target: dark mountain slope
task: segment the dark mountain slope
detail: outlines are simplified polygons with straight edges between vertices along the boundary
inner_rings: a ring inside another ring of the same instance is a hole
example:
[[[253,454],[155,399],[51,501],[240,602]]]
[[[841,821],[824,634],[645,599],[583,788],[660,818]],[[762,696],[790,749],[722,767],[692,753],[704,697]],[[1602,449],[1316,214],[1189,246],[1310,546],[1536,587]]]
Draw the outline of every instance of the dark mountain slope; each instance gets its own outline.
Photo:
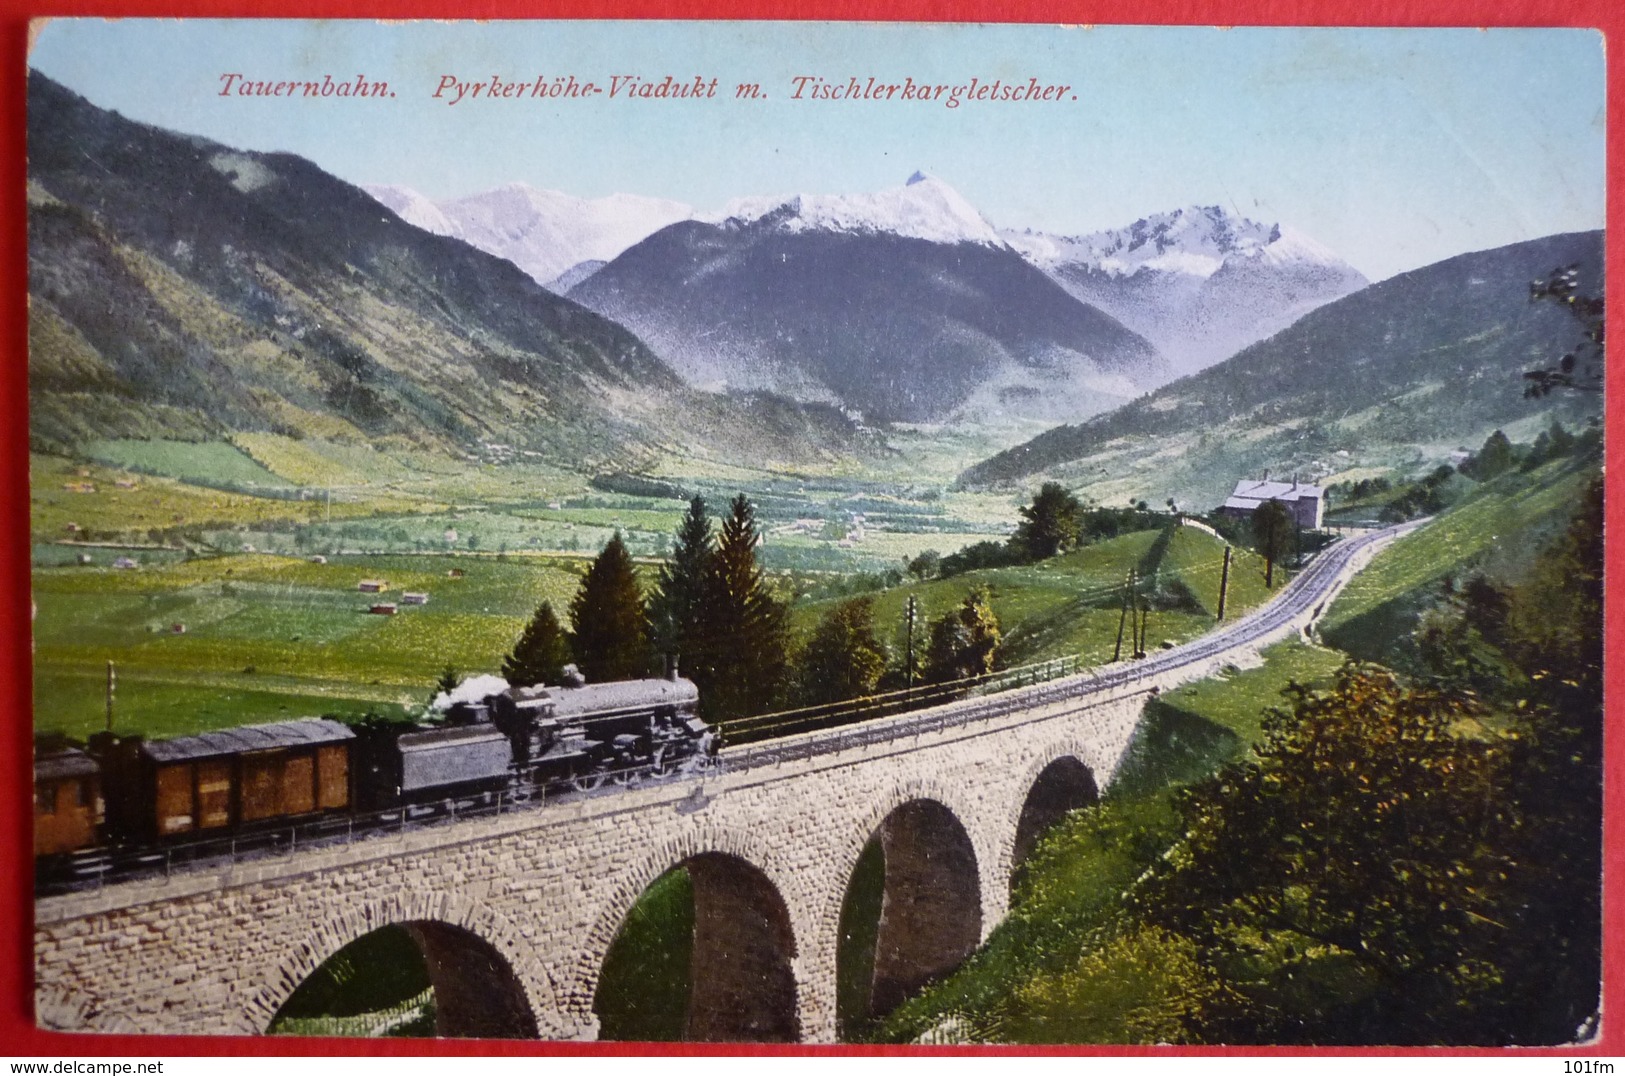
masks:
[[[588,468],[680,445],[694,428],[721,428],[738,440],[760,434],[778,458],[841,448],[852,428],[836,414],[810,414],[788,442],[773,438],[796,424],[759,424],[757,406],[694,393],[628,330],[544,289],[507,261],[409,226],[361,191],[294,155],[249,153],[128,121],[31,72],[29,122],[32,435],[37,447],[64,448],[93,437],[165,435],[207,436],[242,428],[453,449],[483,438],[515,443]]]
[[[1217,452],[1246,443],[1248,458],[1269,466],[1337,470],[1330,462],[1340,453],[1354,457],[1382,446],[1474,442],[1485,430],[1557,409],[1578,418],[1599,411],[1601,399],[1592,394],[1539,402],[1523,398],[1521,372],[1550,362],[1579,339],[1579,324],[1553,303],[1531,303],[1528,285],[1560,265],[1579,263],[1583,279],[1600,291],[1602,278],[1602,232],[1559,235],[1453,258],[1386,280],[1322,307],[1266,341],[1250,346],[1231,359],[1088,422],[1055,429],[966,470],[962,482],[979,485],[1023,478],[1106,452],[1132,453],[1136,445],[1163,447],[1179,436]]]
[[[1104,314],[1076,300],[1007,247],[968,242],[947,243],[878,232],[797,227],[792,205],[753,221],[681,222],[651,235],[571,290],[570,297],[631,327],[694,382],[770,388],[853,407],[875,420],[935,421],[963,408],[1088,414],[1127,398],[1163,375],[1166,368],[1152,346]]]

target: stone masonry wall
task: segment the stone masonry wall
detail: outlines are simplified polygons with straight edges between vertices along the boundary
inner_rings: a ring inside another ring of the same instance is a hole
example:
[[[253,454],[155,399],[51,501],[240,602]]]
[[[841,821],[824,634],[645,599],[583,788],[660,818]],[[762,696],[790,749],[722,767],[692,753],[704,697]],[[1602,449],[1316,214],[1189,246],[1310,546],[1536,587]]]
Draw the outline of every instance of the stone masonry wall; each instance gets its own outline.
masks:
[[[1110,700],[1022,715],[784,765],[552,805],[499,818],[460,822],[267,860],[40,900],[35,914],[39,1021],[58,1029],[184,1033],[260,1033],[304,977],[350,940],[386,924],[445,923],[473,933],[510,964],[543,1038],[591,1038],[597,1033],[592,1001],[604,955],[633,903],[657,876],[695,855],[723,852],[759,869],[789,910],[800,1031],[810,1041],[833,1041],[835,949],[840,908],[859,853],[892,811],[916,799],[936,800],[964,827],[974,849],[983,936],[1005,913],[1015,829],[1029,787],[1055,757],[1076,756],[1104,786],[1128,742],[1145,695],[1131,692]]]

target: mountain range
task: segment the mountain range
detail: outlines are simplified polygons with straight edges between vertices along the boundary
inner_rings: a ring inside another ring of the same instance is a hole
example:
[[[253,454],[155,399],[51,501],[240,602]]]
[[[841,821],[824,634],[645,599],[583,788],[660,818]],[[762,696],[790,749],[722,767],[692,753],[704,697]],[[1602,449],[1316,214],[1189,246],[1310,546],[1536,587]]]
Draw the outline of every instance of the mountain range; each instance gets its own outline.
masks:
[[[512,262],[537,282],[561,294],[580,276],[560,282],[559,278],[585,263],[591,265],[606,262],[640,240],[665,226],[694,216],[692,208],[673,201],[622,194],[587,200],[558,191],[538,189],[519,182],[488,191],[436,202],[407,187],[396,185],[366,185],[362,188],[409,223],[435,234],[457,238],[479,249]]]
[[[570,298],[634,330],[693,384],[770,389],[799,398],[837,403],[874,421],[938,422],[1006,412],[1059,418],[1092,414],[1124,402],[1165,378],[1166,366],[1152,345],[1100,311],[1073,298],[999,239],[993,228],[948,185],[918,173],[903,187],[870,195],[754,199],[735,204],[714,220],[688,220],[655,232],[571,289]]]
[[[1580,424],[1601,413],[1601,393],[1570,392],[1543,399],[1525,398],[1523,372],[1550,365],[1580,342],[1585,327],[1556,302],[1531,302],[1530,283],[1571,264],[1589,293],[1602,288],[1603,232],[1563,234],[1458,256],[1379,282],[1319,308],[1270,338],[1109,414],[1056,428],[965,470],[960,482],[972,488],[1031,480],[1041,474],[1084,486],[1107,474],[1138,485],[1139,495],[1213,501],[1238,478],[1270,468],[1319,476],[1363,464],[1418,466],[1437,461],[1459,446],[1476,449],[1494,428],[1534,427],[1552,419]]]
[[[252,153],[123,119],[31,71],[28,118],[31,438],[38,449],[61,450],[98,438],[159,436],[206,439],[234,430],[258,430],[375,444],[457,451],[488,438],[520,446],[578,467],[627,466],[661,452],[715,452],[804,461],[848,453],[865,440],[838,410],[752,396],[728,397],[694,391],[627,329],[543,288],[508,261],[411,225],[363,192],[291,153]]]
[[[1276,333],[1319,306],[1365,287],[1368,280],[1326,247],[1287,226],[1262,224],[1213,206],[1187,208],[1143,218],[1126,227],[1074,238],[1031,232],[1001,232],[1003,238],[1079,300],[1094,305],[1153,342],[1179,377],[1196,372]]]
[[[1004,414],[1073,421],[1110,408],[1177,376],[1205,367],[1279,330],[1317,306],[1365,285],[1363,276],[1313,240],[1280,225],[1264,225],[1214,207],[1192,207],[1146,218],[1120,229],[1080,237],[998,229],[951,186],[918,172],[900,187],[861,194],[746,196],[706,214],[684,204],[623,194],[589,201],[517,184],[438,203],[399,185],[365,188],[405,220],[510,260],[539,282],[633,328],[695,385],[757,388],[840,405],[880,420],[975,420]],[[918,297],[910,277],[937,277],[943,286],[1052,321],[1067,306],[1005,256],[1012,251],[1088,309],[1071,311],[1075,326],[1015,335],[971,309],[959,318],[948,301],[890,330],[867,311]],[[678,223],[686,228],[635,254],[632,249]],[[936,245],[901,255],[891,238]],[[842,278],[805,286],[812,272],[837,272]],[[1006,287],[989,291],[986,273],[1011,276]],[[631,259],[596,284],[591,280],[625,254]],[[848,237],[844,256],[830,252],[830,236]],[[695,255],[694,242],[714,251],[714,261]],[[794,256],[798,246],[821,251],[816,257]],[[729,276],[748,262],[748,282]],[[878,256],[871,273],[852,270]],[[829,327],[823,335],[809,330],[814,320]]]
[[[1529,282],[1565,264],[1600,282],[1601,233],[1577,233],[1461,256],[1370,286],[1338,258],[1286,226],[1260,224],[1209,206],[1149,217],[1126,229],[1073,238],[998,230],[949,185],[925,174],[875,194],[745,198],[704,216],[677,204],[618,196],[587,203],[515,186],[461,201],[457,215],[404,191],[362,191],[292,154],[255,153],[133,122],[29,73],[30,438],[38,450],[71,452],[88,441],[121,437],[217,438],[242,429],[453,453],[490,439],[530,450],[577,470],[635,469],[662,455],[796,465],[886,452],[870,422],[965,422],[1005,414],[1066,423],[963,473],[977,487],[1049,474],[1077,484],[1107,470],[1184,495],[1221,489],[1241,467],[1330,471],[1376,446],[1402,462],[1477,443],[1494,426],[1595,413],[1595,399],[1525,400],[1520,373],[1552,362],[1579,325],[1553,303],[1529,303]],[[550,291],[512,261],[478,248],[505,236],[555,248],[566,275]],[[1179,372],[1263,331],[1234,356],[1169,384]]]

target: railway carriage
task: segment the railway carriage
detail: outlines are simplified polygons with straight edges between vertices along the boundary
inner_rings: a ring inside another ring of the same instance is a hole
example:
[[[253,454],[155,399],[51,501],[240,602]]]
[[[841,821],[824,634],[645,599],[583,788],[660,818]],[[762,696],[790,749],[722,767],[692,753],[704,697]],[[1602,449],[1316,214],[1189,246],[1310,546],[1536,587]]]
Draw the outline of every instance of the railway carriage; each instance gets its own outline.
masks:
[[[350,748],[355,733],[346,725],[320,717],[225,729],[171,740],[149,741],[136,737],[102,745],[110,788],[109,821],[120,835],[135,842],[156,842],[233,833],[350,809],[352,802]]]
[[[34,844],[36,857],[58,857],[101,844],[105,812],[101,779],[102,767],[96,759],[79,748],[66,747],[36,756],[34,763]]]
[[[85,857],[130,852],[121,858],[139,866],[154,851],[210,848],[215,837],[276,839],[288,827],[339,815],[367,827],[380,822],[368,813],[403,808],[402,820],[461,809],[470,798],[490,803],[502,794],[525,800],[538,791],[595,789],[607,780],[623,783],[668,773],[714,752],[715,735],[697,715],[698,688],[672,671],[667,677],[588,685],[571,675],[564,686],[519,686],[479,695],[477,686],[431,722],[369,720],[352,726],[326,718],[309,718],[225,729],[162,741],[97,733],[84,751],[70,746],[36,756],[35,858],[43,869],[58,861],[74,869],[40,871],[47,884],[88,876]]]

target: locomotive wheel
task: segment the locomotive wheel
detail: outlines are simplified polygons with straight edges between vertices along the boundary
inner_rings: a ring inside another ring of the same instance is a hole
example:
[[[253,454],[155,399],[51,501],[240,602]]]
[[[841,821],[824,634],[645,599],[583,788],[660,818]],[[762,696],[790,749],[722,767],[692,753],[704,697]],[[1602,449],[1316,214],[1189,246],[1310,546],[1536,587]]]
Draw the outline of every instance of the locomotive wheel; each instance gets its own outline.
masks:
[[[594,790],[600,787],[604,780],[604,774],[599,771],[575,776],[571,783],[576,790],[584,792]]]

